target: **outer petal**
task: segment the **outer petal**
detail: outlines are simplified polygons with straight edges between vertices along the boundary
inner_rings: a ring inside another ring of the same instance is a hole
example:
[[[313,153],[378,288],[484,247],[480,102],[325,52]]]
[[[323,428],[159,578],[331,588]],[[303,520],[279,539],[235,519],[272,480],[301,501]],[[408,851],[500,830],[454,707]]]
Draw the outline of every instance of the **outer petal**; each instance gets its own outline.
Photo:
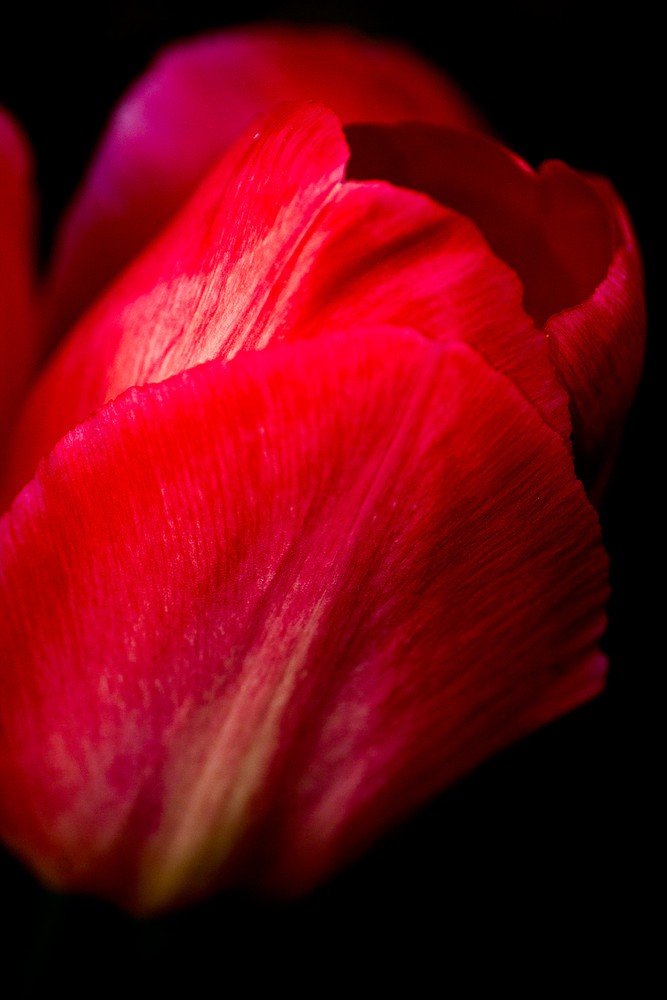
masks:
[[[629,406],[636,392],[643,363],[646,325],[643,273],[640,251],[624,205],[608,181],[579,174],[557,161],[546,162],[537,173],[497,143],[482,136],[416,125],[392,127],[354,126],[347,130],[353,153],[348,172],[353,178],[382,178],[420,190],[470,216],[477,222],[498,254],[516,269],[524,284],[526,307],[551,338],[553,362],[570,395],[575,450],[579,469],[593,498],[599,498]]]
[[[8,424],[32,374],[37,354],[32,313],[33,273],[33,184],[32,157],[26,140],[16,124],[4,110],[0,107],[0,460],[4,454]]]
[[[162,379],[214,357],[230,357],[242,349],[257,349],[277,340],[315,337],[321,328],[356,328],[360,322],[408,324],[437,339],[472,339],[496,366],[510,374],[547,420],[565,437],[570,433],[565,396],[556,382],[545,339],[521,309],[522,288],[514,273],[495,256],[475,225],[424,196],[383,184],[344,183],[344,170],[348,152],[337,117],[317,104],[282,105],[254,126],[221,161],[173,223],[95,304],[65,341],[22,411],[5,480],[6,502],[33,473],[38,461],[67,430],[128,387]]]
[[[450,80],[398,42],[372,40],[347,28],[292,27],[258,24],[195,38],[167,47],[129,91],[116,110],[83,185],[65,219],[57,241],[45,307],[45,324],[56,334],[65,329],[123,265],[130,260],[183,203],[216,160],[257,115],[283,100],[312,99],[331,107],[344,121],[367,120],[384,122],[416,119],[482,128],[481,118]]]
[[[248,881],[289,891],[305,888],[351,857],[384,828],[495,750],[599,691],[606,665],[596,646],[605,622],[606,566],[596,518],[575,478],[568,449],[512,384],[467,346],[437,344],[415,334],[382,330],[241,354],[226,366],[214,361],[159,385],[131,391],[63,440],[0,524],[3,697],[0,707],[0,827],[6,840],[52,885],[105,894],[142,913],[203,894],[220,881]]]

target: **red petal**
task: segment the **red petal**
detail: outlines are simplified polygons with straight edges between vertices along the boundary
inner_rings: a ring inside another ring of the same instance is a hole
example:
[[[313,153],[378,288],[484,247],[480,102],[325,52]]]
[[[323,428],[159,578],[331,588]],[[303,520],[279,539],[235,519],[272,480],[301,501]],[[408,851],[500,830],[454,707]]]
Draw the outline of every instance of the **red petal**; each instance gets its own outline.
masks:
[[[413,124],[393,127],[370,125],[350,126],[346,131],[352,152],[348,175],[357,179],[383,179],[428,193],[431,197],[469,216],[481,228],[494,250],[518,272],[524,285],[526,307],[540,325],[554,312],[576,304],[589,295],[605,276],[613,249],[613,230],[606,207],[585,178],[558,161],[545,163],[537,173],[508,149],[492,139],[455,130]]]
[[[613,465],[624,424],[639,383],[644,359],[646,330],[644,278],[640,249],[625,207],[609,183],[601,178],[588,178],[589,183],[605,205],[614,231],[613,252],[607,272],[592,294],[575,305],[549,318],[545,327],[554,347],[553,358],[560,375],[570,394],[574,438],[577,450],[578,470],[594,502],[601,499]]]
[[[66,437],[0,523],[1,611],[5,653],[0,721],[0,824],[4,837],[49,883],[102,894],[144,913],[199,895],[221,880],[251,880],[291,889],[308,885],[351,857],[382,829],[494,751],[597,692],[606,666],[596,646],[605,622],[606,568],[596,517],[573,473],[568,449],[512,384],[467,346],[440,345],[407,331],[357,331],[355,336],[336,336],[239,355],[225,367],[216,360],[159,385],[131,391]]]
[[[50,364],[25,406],[5,475],[13,478],[7,499],[33,475],[38,459],[48,453],[60,436],[106,401],[133,385],[158,380],[214,356],[231,340],[231,351],[241,348],[254,312],[270,296],[284,258],[289,259],[343,174],[348,151],[337,118],[317,106],[307,105],[299,117],[283,109],[268,117],[261,131],[252,131],[228,153],[170,229],[114,284],[77,325]]]
[[[626,210],[613,188],[604,180],[581,175],[557,161],[545,162],[537,173],[497,143],[482,136],[416,125],[392,127],[352,126],[347,131],[352,150],[348,174],[359,179],[379,177],[420,190],[470,216],[479,225],[495,251],[517,271],[525,287],[525,306],[551,338],[552,359],[569,393],[575,450],[580,471],[593,497],[598,498],[613,459],[618,437],[638,384],[643,361],[646,322],[642,263],[639,249]]]
[[[332,108],[344,120],[398,121],[409,118],[482,128],[481,118],[449,79],[396,41],[368,39],[350,29],[254,25],[197,38],[168,47],[128,92],[114,114],[82,188],[65,219],[58,238],[45,309],[47,326],[60,334],[120,268],[135,255],[182,204],[215,161],[257,115],[283,100],[313,99]]]
[[[81,321],[56,356],[24,409],[8,467],[7,500],[33,473],[38,461],[67,430],[128,387],[162,379],[214,357],[230,357],[242,348],[262,348],[275,339],[315,337],[322,328],[343,330],[365,322],[409,325],[436,339],[469,339],[496,366],[509,374],[564,438],[570,433],[565,396],[555,380],[543,334],[535,329],[521,308],[521,286],[513,272],[494,256],[474,225],[423,196],[382,184],[342,183],[347,151],[338,120],[323,107],[307,104],[279,107],[233,147],[167,231],[126,271]]]
[[[34,261],[33,254],[33,184],[32,157],[26,140],[16,124],[4,110],[0,107],[0,461],[4,455],[8,424],[24,392],[36,362],[37,350],[32,314],[33,274]]]

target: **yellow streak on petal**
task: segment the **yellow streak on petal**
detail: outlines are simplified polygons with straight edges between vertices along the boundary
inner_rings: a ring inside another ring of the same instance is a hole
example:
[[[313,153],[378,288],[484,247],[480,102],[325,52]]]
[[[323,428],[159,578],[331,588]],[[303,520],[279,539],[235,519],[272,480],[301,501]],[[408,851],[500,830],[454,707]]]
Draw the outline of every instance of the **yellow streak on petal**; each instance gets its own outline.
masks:
[[[185,757],[173,754],[172,765],[165,778],[167,793],[166,809],[160,828],[145,854],[137,908],[148,912],[180,896],[180,887],[187,887],[188,896],[209,884],[214,873],[223,867],[247,832],[270,791],[266,782],[281,739],[280,729],[284,713],[297,686],[324,608],[324,599],[309,611],[308,618],[290,616],[289,599],[267,624],[263,637],[245,658],[241,679],[235,693],[226,696],[223,705],[211,704],[200,710],[207,718],[197,728],[199,737],[187,747]],[[171,787],[182,790],[180,796],[170,794]],[[187,733],[194,730],[191,718]]]

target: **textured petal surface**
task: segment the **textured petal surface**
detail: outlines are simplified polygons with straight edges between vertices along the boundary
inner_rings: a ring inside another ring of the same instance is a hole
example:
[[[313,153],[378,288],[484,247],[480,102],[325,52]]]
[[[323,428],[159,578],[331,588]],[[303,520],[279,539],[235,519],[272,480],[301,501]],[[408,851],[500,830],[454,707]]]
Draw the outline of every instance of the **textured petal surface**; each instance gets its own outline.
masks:
[[[421,190],[475,219],[498,254],[518,271],[524,285],[526,308],[549,335],[553,362],[570,395],[574,445],[580,472],[592,496],[598,499],[615,454],[617,439],[639,382],[643,360],[646,328],[643,273],[640,251],[623,203],[606,180],[577,173],[559,161],[548,161],[536,172],[497,143],[482,136],[415,125],[391,127],[353,126],[347,130],[352,152],[348,175],[358,178],[383,178]]]
[[[25,138],[12,118],[0,107],[0,459],[4,456],[8,423],[32,374],[37,355],[37,348],[32,313],[32,300],[34,273],[33,242],[33,170],[32,157]]]
[[[64,342],[26,404],[17,428],[4,486],[5,504],[33,473],[38,462],[68,430],[129,387],[163,379],[214,357],[229,358],[242,349],[259,349],[276,340],[311,338],[323,328],[354,329],[362,322],[410,325],[436,340],[468,339],[498,368],[510,374],[547,421],[565,438],[570,433],[566,397],[555,377],[546,340],[522,309],[522,287],[514,272],[494,255],[476,225],[427,197],[383,183],[350,183],[343,180],[348,151],[337,117],[320,105],[281,105],[247,133],[220,162],[172,224],[94,305]]]
[[[79,193],[65,219],[57,241],[46,301],[44,323],[56,334],[66,328],[118,270],[149,240],[191,193],[212,164],[256,116],[283,100],[312,99],[331,107],[345,121],[395,121],[415,119],[482,128],[481,118],[451,80],[396,41],[368,39],[350,29],[257,25],[192,39],[166,48],[120,102]]]
[[[603,682],[605,661],[596,646],[604,625],[607,569],[596,518],[574,474],[569,450],[508,378],[492,370],[479,353],[462,344],[438,344],[412,332],[381,329],[239,354],[227,365],[215,360],[158,385],[130,391],[64,438],[0,523],[1,633],[5,642],[0,727],[0,830],[9,843],[53,885],[101,893],[143,913],[200,894],[219,879],[249,881],[288,891],[306,887],[357,853],[372,837],[495,750],[595,694]]]

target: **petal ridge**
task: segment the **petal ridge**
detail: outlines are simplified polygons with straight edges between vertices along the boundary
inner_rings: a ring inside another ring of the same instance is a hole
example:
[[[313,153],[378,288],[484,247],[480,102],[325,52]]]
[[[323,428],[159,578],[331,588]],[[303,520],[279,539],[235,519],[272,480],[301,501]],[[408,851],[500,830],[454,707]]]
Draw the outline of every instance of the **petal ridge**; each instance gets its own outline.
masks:
[[[397,814],[382,775],[397,789],[401,810],[411,808],[492,750],[599,691],[606,664],[598,649],[608,584],[597,519],[575,477],[566,447],[512,384],[466,345],[428,341],[421,334],[382,327],[237,354],[231,362],[210,361],[163,382],[129,390],[63,439],[0,523],[3,635],[10,637],[0,718],[0,817],[4,835],[50,882],[111,896],[138,912],[154,911],[229,879],[305,886],[346,860]],[[32,795],[19,794],[28,779]]]

